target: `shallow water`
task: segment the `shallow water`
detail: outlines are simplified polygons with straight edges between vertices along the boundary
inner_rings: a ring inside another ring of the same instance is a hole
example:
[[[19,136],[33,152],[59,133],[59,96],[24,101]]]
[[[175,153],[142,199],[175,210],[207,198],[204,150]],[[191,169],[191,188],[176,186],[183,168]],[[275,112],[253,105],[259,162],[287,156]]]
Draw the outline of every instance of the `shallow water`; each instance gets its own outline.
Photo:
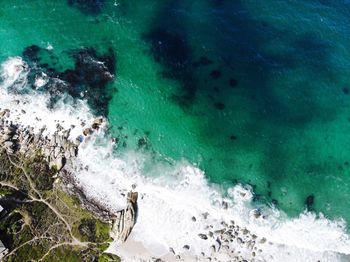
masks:
[[[251,185],[255,192],[254,201],[275,205],[292,217],[298,215],[307,208],[311,211],[321,212],[330,218],[343,218],[350,222],[350,152],[346,146],[350,141],[350,92],[348,71],[350,58],[348,43],[350,1],[303,1],[237,1],[233,2],[216,0],[182,1],[101,1],[97,13],[78,5],[70,6],[64,1],[34,1],[24,4],[22,0],[2,3],[0,10],[0,57],[2,61],[11,56],[21,55],[25,48],[34,44],[52,50],[40,52],[41,63],[46,62],[59,73],[75,65],[70,52],[85,47],[93,47],[102,55],[112,48],[116,58],[115,80],[107,84],[108,99],[94,111],[106,113],[110,124],[110,134],[119,139],[115,154],[121,156],[131,151],[139,151],[148,156],[143,172],[146,176],[162,176],[154,166],[161,161],[175,166],[180,160],[185,159],[202,169],[209,181],[227,188],[239,182]]]

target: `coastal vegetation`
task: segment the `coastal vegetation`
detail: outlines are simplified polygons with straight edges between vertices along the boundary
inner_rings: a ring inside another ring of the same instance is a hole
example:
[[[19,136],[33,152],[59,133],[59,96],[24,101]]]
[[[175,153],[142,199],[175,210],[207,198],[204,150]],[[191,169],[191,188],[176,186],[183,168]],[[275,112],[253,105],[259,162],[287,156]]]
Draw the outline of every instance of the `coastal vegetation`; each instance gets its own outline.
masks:
[[[2,147],[0,153],[0,191],[1,195],[0,204],[6,209],[6,214],[0,221],[0,233],[1,239],[8,247],[10,251],[3,259],[9,261],[120,261],[117,256],[104,253],[111,239],[109,235],[111,228],[110,224],[83,208],[79,200],[65,192],[58,181],[58,169],[54,166],[50,167],[44,157],[38,152],[30,157],[24,157],[21,153],[10,154]]]

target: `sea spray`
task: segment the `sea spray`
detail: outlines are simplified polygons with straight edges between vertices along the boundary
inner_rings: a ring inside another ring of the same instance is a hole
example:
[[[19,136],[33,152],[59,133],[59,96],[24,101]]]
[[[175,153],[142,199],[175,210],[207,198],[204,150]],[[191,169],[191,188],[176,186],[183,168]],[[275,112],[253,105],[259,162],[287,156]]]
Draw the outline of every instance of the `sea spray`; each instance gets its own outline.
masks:
[[[150,255],[161,256],[169,252],[170,248],[178,254],[187,253],[200,257],[207,256],[217,256],[217,252],[243,258],[255,257],[259,261],[314,261],[318,259],[325,261],[349,261],[350,242],[344,221],[331,221],[319,215],[304,213],[294,219],[286,219],[285,215],[274,207],[262,206],[254,206],[252,202],[253,190],[247,186],[237,185],[227,191],[229,197],[223,197],[225,192],[221,192],[208,184],[203,171],[185,161],[177,163],[170,168],[162,163],[155,167],[158,172],[163,171],[162,176],[156,178],[148,177],[143,168],[146,157],[139,153],[131,153],[117,158],[112,151],[114,147],[105,129],[101,129],[80,144],[77,160],[70,168],[79,184],[88,196],[103,205],[113,213],[125,207],[126,193],[133,188],[139,192],[139,214],[136,225],[133,230],[134,239],[141,242],[149,250]],[[91,123],[94,117],[84,100],[62,99],[53,108],[49,106],[50,95],[27,88],[27,92],[20,92],[29,85],[27,77],[28,67],[20,57],[8,59],[2,66],[1,105],[1,109],[10,109],[9,119],[18,125],[34,127],[35,132],[44,129],[49,134],[57,130],[57,123],[65,129],[71,129],[70,139],[74,140],[83,133],[84,123]],[[234,238],[223,240],[223,233],[230,229],[238,234]],[[254,239],[254,248],[246,243]],[[221,261],[230,261],[230,257],[224,256]],[[228,249],[223,249],[226,240]],[[118,252],[117,248],[109,251]]]

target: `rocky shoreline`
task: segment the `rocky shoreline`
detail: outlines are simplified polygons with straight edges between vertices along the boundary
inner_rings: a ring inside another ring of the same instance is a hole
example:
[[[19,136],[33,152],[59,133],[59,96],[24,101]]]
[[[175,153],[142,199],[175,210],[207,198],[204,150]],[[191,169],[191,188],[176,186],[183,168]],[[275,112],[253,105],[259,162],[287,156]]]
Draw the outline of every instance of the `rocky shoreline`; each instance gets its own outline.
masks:
[[[113,226],[110,235],[117,242],[122,243],[126,241],[136,222],[137,212],[137,192],[130,192],[127,199],[128,203],[126,209],[120,211],[116,214],[112,214],[100,204],[91,199],[87,199],[82,188],[81,189],[69,172],[65,167],[70,165],[78,153],[78,149],[81,142],[100,128],[103,123],[103,118],[96,118],[90,126],[86,127],[82,130],[82,134],[73,141],[69,140],[70,130],[65,130],[57,123],[57,131],[49,137],[44,134],[44,127],[40,132],[35,133],[32,127],[24,127],[17,125],[9,120],[8,117],[12,112],[8,109],[3,109],[0,113],[0,143],[10,155],[18,152],[28,157],[39,152],[44,156],[49,165],[59,171],[56,180],[61,182],[71,194],[77,195],[84,207],[106,221],[113,221]],[[211,242],[210,252],[206,253],[202,252],[201,256],[197,256],[197,259],[211,261],[259,261],[258,256],[262,252],[262,247],[266,242],[266,238],[260,238],[245,228],[236,225],[234,221],[226,222],[222,220],[220,228],[216,228],[212,225],[208,225],[204,231],[197,236],[202,240]],[[184,245],[182,250],[175,250],[170,246],[169,253],[173,255],[174,259],[181,260],[186,257],[191,256],[191,243]],[[209,214],[204,213],[202,219],[205,220]],[[197,217],[192,217],[193,223],[196,223]]]
[[[70,138],[70,130],[66,130],[57,123],[56,130],[52,135],[44,135],[45,127],[38,132],[34,132],[33,128],[29,126],[22,126],[12,122],[9,117],[11,113],[10,109],[0,109],[0,146],[5,150],[8,155],[20,155],[25,158],[31,159],[36,155],[40,155],[48,165],[50,169],[56,170],[56,174],[53,177],[58,184],[68,192],[79,198],[81,205],[103,221],[108,222],[112,224],[110,234],[114,241],[124,242],[130,233],[136,221],[137,205],[137,192],[130,192],[128,196],[126,209],[113,214],[106,209],[101,205],[93,200],[86,198],[84,191],[76,182],[70,171],[66,167],[71,165],[78,154],[78,147],[83,140],[88,138],[91,134],[99,129],[103,123],[103,117],[96,118],[89,127],[85,127],[82,132],[73,142]]]
[[[70,130],[65,129],[57,122],[56,131],[52,133],[45,132],[45,128],[35,132],[32,127],[19,125],[11,120],[11,109],[0,109],[0,146],[11,156],[21,155],[31,160],[35,155],[40,155],[52,170],[56,170],[53,178],[55,183],[66,192],[79,200],[79,206],[91,213],[101,221],[109,225],[108,233],[115,245],[108,251],[114,253],[123,253],[124,243],[129,243],[135,249],[127,255],[135,261],[236,261],[275,261],[271,254],[271,249],[277,250],[277,245],[253,232],[236,221],[227,218],[213,219],[213,214],[204,211],[201,215],[189,217],[188,223],[198,223],[202,226],[200,232],[189,232],[197,237],[197,245],[190,241],[184,243],[182,247],[169,246],[168,254],[156,257],[150,252],[137,254],[135,241],[129,237],[137,223],[138,215],[142,216],[137,205],[141,204],[144,192],[136,192],[134,186],[125,196],[126,208],[114,213],[96,199],[87,196],[86,188],[82,187],[73,172],[73,167],[79,153],[79,146],[88,141],[93,134],[104,128],[104,119],[100,117],[93,120],[89,123],[81,124],[81,134],[76,137],[72,138]],[[263,215],[256,209],[251,219],[262,219]],[[223,202],[221,209],[228,209],[228,204]],[[204,251],[198,252],[198,242]],[[245,193],[241,191],[241,197],[244,198]],[[137,201],[140,196],[140,203]],[[124,192],[120,195],[124,196]]]
[[[127,199],[128,203],[126,209],[120,211],[116,214],[112,214],[100,204],[91,200],[86,198],[84,191],[74,180],[70,173],[65,167],[70,165],[78,153],[78,149],[81,142],[100,128],[103,123],[103,118],[96,118],[91,125],[83,129],[81,136],[77,137],[74,142],[69,139],[70,130],[65,130],[57,123],[57,131],[51,136],[43,135],[45,130],[44,128],[39,132],[35,134],[33,128],[20,126],[10,121],[8,117],[12,112],[8,109],[3,109],[0,113],[0,143],[10,155],[18,152],[28,157],[39,152],[44,156],[49,165],[59,171],[56,181],[61,180],[62,184],[71,186],[66,188],[69,192],[79,197],[85,208],[91,211],[99,217],[105,220],[113,221],[113,227],[110,234],[117,242],[122,243],[126,241],[136,222],[137,212],[137,192],[130,192]],[[249,232],[246,228],[242,228],[233,221],[229,223],[222,221],[220,228],[215,228],[211,225],[206,226],[206,231],[204,231],[197,236],[204,241],[212,241],[210,253],[206,254],[202,251],[202,255],[197,259],[205,259],[209,261],[246,261],[253,261],[262,251],[261,246],[267,241],[264,237],[260,239],[255,235]],[[180,260],[191,254],[191,242],[183,246],[183,250],[175,250],[170,247],[169,252],[173,254],[174,258]],[[245,258],[241,256],[241,249],[250,250],[250,256],[246,258],[247,252],[244,252]],[[202,214],[204,220],[210,214]],[[195,223],[197,218],[192,216],[193,223]]]

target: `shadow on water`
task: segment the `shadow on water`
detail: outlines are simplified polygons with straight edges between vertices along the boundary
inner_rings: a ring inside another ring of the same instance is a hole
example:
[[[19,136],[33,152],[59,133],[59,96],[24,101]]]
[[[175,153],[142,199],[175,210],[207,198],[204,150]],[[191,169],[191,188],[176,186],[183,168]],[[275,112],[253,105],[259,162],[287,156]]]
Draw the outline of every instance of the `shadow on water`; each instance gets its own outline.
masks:
[[[198,45],[194,46],[188,40],[190,31],[185,25],[186,16],[182,14],[190,11],[191,5],[186,5],[185,1],[165,1],[154,17],[152,28],[144,34],[144,39],[149,42],[152,55],[164,68],[164,75],[179,81],[181,88],[174,97],[181,98],[174,101],[187,106],[196,104],[196,95],[200,93],[212,97],[207,102],[205,115],[210,124],[209,129],[203,130],[203,141],[220,141],[220,148],[227,150],[227,155],[231,155],[234,163],[234,153],[255,150],[253,145],[261,145],[264,155],[261,176],[266,176],[266,181],[282,183],[289,173],[290,163],[293,159],[288,143],[288,138],[296,130],[303,130],[311,123],[326,123],[335,119],[337,111],[334,107],[324,107],[316,97],[318,84],[313,81],[321,82],[335,81],[335,75],[330,57],[332,47],[329,42],[319,38],[315,32],[296,34],[287,28],[282,31],[267,22],[259,20],[251,16],[243,1],[230,1],[208,0],[207,21],[207,35],[196,40]],[[247,107],[249,118],[237,125],[228,117],[222,117],[222,112],[242,106],[239,101],[240,96],[251,101]],[[306,73],[299,82],[285,83],[280,87],[270,84],[278,76],[285,76],[300,68]],[[234,181],[232,174],[233,165],[227,165],[228,159],[216,159],[223,166],[228,166],[225,172],[218,177],[208,174],[213,182]],[[211,65],[206,79],[198,79],[196,69]],[[212,47],[210,57],[199,47],[203,44]],[[241,134],[232,135],[227,129],[240,130]],[[240,143],[229,148],[229,139]],[[284,48],[267,49],[266,46],[271,45]],[[213,81],[218,81],[218,87],[213,89]],[[203,161],[204,169],[210,169],[205,163],[211,161]],[[248,182],[241,174],[238,180]],[[194,53],[202,53],[201,57],[194,57]],[[212,127],[224,127],[213,132]],[[311,207],[311,196],[306,204]],[[227,137],[227,142],[223,142],[223,137]],[[272,190],[264,188],[265,193]],[[310,192],[314,199],[314,192]],[[269,197],[273,197],[270,191]]]

